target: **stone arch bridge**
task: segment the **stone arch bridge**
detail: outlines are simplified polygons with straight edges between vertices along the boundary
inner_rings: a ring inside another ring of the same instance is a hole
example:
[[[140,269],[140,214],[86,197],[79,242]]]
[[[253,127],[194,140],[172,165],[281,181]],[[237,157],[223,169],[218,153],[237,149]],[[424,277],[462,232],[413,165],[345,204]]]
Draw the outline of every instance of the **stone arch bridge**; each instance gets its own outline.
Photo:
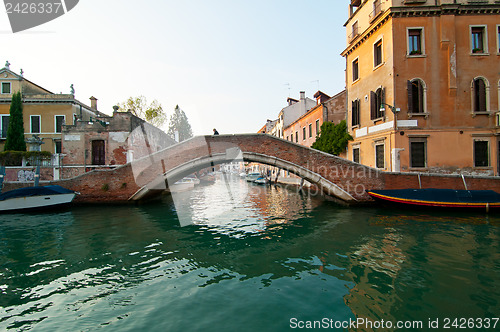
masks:
[[[484,177],[466,177],[447,175],[420,175],[416,173],[391,173],[378,170],[265,134],[243,134],[235,135],[198,136],[154,153],[143,158],[111,170],[96,170],[74,178],[51,182],[81,192],[75,202],[121,202],[145,200],[162,192],[172,183],[185,176],[201,169],[215,165],[234,161],[257,162],[286,170],[303,178],[315,185],[325,194],[341,201],[351,204],[370,202],[371,198],[366,194],[365,189],[430,188],[443,188],[464,189],[464,183],[471,189],[492,189],[500,192],[500,178]]]

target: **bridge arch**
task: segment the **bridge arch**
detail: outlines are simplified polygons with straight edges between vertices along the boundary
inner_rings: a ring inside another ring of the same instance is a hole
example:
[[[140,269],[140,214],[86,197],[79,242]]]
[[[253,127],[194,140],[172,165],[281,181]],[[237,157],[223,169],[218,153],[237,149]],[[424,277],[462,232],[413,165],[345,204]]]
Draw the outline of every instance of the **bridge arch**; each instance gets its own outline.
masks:
[[[225,153],[219,153],[200,157],[181,164],[158,177],[155,180],[144,186],[131,197],[130,200],[141,200],[158,194],[180,179],[199,170],[217,165],[236,161],[249,162],[255,162],[279,168],[285,170],[302,178],[317,186],[323,192],[328,195],[345,202],[350,203],[358,201],[351,194],[339,186],[311,170],[307,168],[287,160],[284,160],[277,157],[255,152],[245,152],[232,150]]]

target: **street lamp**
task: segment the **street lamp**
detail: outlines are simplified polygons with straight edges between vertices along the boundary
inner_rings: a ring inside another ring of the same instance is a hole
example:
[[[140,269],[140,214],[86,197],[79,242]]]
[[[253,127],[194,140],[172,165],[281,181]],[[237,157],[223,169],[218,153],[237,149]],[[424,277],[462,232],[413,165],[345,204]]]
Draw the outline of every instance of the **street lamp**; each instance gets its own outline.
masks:
[[[381,112],[385,112],[385,106],[389,107],[392,112],[396,115],[396,113],[400,112],[400,108],[396,108],[393,106],[385,103],[381,103],[380,110]]]

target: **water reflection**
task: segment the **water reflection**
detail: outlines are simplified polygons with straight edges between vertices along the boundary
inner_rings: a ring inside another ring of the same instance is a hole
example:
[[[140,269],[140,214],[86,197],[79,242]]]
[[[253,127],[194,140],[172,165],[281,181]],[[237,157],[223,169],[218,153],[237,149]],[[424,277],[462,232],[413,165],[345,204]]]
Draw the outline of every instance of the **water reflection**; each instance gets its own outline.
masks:
[[[191,330],[193,320],[202,330],[259,330],[266,331],[287,330],[290,317],[308,320],[330,317],[340,320],[359,317],[390,320],[426,319],[437,317],[497,317],[500,309],[500,292],[495,285],[500,278],[500,238],[499,217],[493,216],[432,214],[415,212],[343,208],[306,195],[299,195],[282,188],[254,186],[233,178],[230,198],[224,181],[181,196],[192,221],[188,227],[182,227],[181,217],[176,215],[179,207],[174,197],[167,197],[160,203],[140,206],[76,208],[60,214],[0,216],[0,329],[89,330],[98,326],[113,330],[141,329],[178,331]]]

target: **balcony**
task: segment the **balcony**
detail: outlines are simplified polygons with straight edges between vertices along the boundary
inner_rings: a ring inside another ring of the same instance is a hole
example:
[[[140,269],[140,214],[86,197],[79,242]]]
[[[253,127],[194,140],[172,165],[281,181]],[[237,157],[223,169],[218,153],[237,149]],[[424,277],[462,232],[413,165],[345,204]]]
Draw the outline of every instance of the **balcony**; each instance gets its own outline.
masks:
[[[376,1],[373,5],[373,10],[369,15],[369,22],[371,23],[383,12],[382,9],[381,3],[380,1]]]
[[[404,0],[403,4],[404,3],[406,5],[418,4],[422,4],[426,3],[427,0]]]
[[[350,35],[348,37],[348,41],[349,43],[353,40],[359,35],[359,31],[358,27],[357,22],[355,22],[352,27],[352,31]]]

